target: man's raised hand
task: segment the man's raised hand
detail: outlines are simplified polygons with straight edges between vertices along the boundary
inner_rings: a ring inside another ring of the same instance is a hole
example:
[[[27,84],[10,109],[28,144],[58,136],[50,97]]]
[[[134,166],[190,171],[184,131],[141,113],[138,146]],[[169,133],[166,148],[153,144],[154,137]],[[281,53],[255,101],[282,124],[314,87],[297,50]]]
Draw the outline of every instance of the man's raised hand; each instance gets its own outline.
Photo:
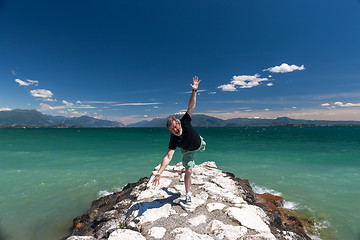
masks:
[[[198,84],[202,81],[197,79],[199,78],[195,76],[193,79],[193,84],[190,84],[193,90],[196,91],[198,88]]]

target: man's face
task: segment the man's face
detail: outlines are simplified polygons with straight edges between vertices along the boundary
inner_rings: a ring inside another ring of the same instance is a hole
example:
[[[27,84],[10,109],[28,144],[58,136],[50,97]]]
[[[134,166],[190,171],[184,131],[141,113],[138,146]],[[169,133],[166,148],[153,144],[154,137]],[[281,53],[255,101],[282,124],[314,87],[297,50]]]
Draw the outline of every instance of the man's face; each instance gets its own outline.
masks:
[[[177,136],[181,136],[182,134],[182,132],[181,123],[177,123],[176,121],[173,121],[171,125],[170,125],[168,129],[175,135]]]

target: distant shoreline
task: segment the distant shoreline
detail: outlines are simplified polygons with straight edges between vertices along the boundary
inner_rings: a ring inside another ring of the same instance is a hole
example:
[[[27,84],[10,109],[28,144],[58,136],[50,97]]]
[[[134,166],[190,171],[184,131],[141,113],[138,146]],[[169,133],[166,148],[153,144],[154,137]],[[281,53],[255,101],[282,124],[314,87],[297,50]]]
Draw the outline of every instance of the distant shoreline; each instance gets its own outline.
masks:
[[[128,126],[120,127],[93,127],[71,126],[60,126],[56,125],[52,126],[44,125],[45,126],[27,125],[17,125],[13,126],[13,125],[9,126],[5,125],[0,125],[0,129],[127,129],[148,128],[167,128],[165,127],[126,127]],[[360,125],[351,125],[353,124],[345,125],[341,124],[337,125],[314,125],[308,124],[298,125],[289,124],[285,125],[251,125],[245,126],[247,125],[241,126],[196,126],[194,127],[201,128],[250,128],[255,127],[253,128],[260,127],[359,127]]]

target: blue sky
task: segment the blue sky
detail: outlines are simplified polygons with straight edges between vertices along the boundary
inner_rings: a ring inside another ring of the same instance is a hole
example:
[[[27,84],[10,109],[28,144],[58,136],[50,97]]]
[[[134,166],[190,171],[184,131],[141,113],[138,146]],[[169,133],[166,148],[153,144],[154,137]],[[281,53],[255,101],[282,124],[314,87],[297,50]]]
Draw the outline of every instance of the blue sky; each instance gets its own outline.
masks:
[[[316,1],[312,0],[296,1],[282,0],[174,1],[170,0],[96,1],[42,1],[0,0],[0,110],[21,109],[36,109],[49,115],[78,116],[85,115],[128,123],[165,116],[186,110],[190,94],[192,77],[196,75],[202,80],[195,112],[222,118],[247,117],[274,118],[280,116],[305,119],[360,120],[360,0],[334,1]]]

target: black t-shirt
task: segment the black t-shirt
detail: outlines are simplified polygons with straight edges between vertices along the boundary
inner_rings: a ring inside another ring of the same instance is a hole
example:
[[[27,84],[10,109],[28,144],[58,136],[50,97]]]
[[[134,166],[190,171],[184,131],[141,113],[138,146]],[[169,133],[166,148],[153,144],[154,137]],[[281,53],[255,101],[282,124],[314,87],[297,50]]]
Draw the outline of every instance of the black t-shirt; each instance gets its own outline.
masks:
[[[192,151],[199,149],[201,142],[200,136],[191,125],[191,119],[190,115],[186,112],[184,116],[180,119],[181,125],[183,131],[181,136],[177,136],[173,134],[171,134],[169,145],[169,149],[175,150],[177,146],[185,150]]]

